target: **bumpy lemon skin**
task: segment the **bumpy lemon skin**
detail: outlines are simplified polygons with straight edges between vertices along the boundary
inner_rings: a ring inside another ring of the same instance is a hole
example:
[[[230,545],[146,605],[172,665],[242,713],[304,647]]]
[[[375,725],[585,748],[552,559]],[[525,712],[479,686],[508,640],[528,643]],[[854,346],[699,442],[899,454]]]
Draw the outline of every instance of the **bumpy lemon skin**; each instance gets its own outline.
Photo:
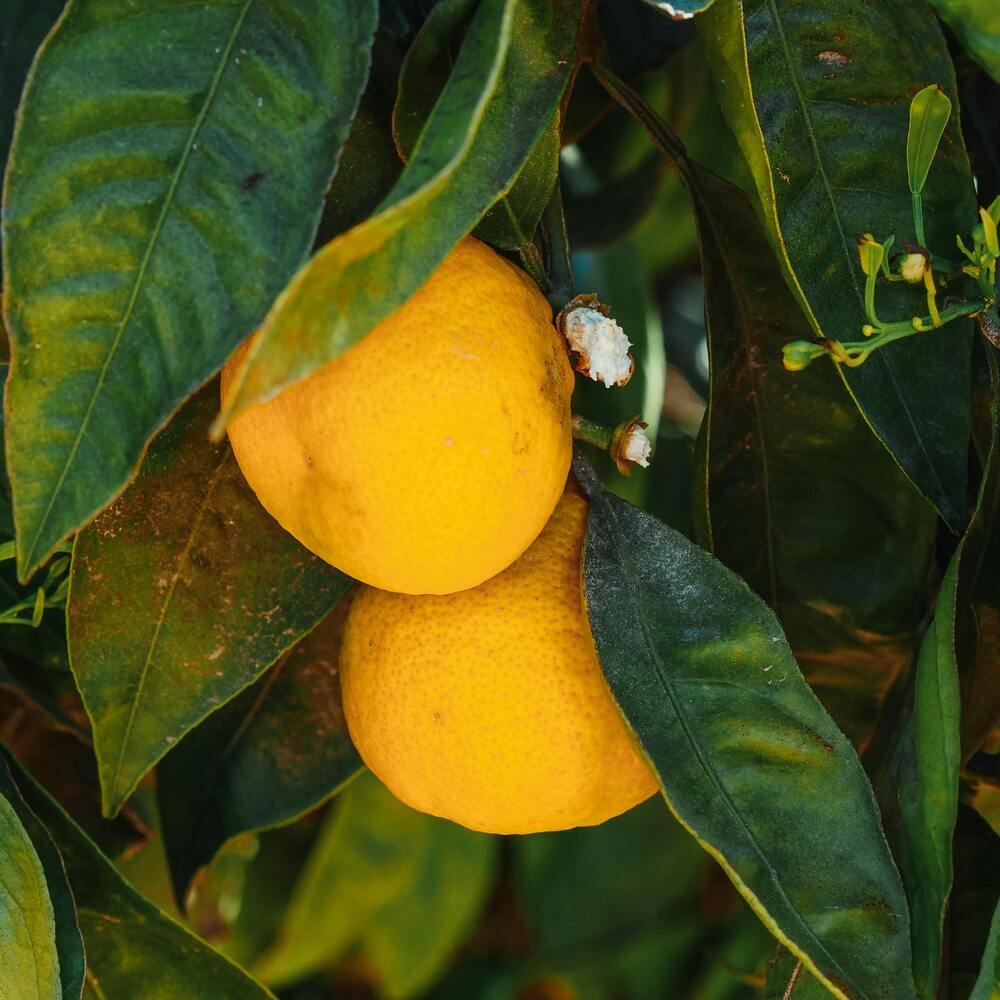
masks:
[[[398,798],[410,806],[476,830],[506,834],[521,834],[598,824],[638,804],[658,789],[653,773],[638,752],[603,677],[582,601],[581,554],[587,502],[566,492],[539,538],[515,564],[482,585],[454,595],[413,597],[362,587],[348,615],[341,661],[341,679],[345,716],[352,739],[366,764]]]
[[[408,302],[353,347],[313,375],[237,416],[228,433],[243,474],[265,508],[306,547],[354,578],[383,589],[412,594],[445,594],[477,585],[511,564],[539,534],[560,496],[571,458],[570,397],[574,381],[565,346],[554,326],[550,306],[527,276],[478,240],[466,238]],[[249,345],[245,344],[223,369],[222,394],[224,400]]]

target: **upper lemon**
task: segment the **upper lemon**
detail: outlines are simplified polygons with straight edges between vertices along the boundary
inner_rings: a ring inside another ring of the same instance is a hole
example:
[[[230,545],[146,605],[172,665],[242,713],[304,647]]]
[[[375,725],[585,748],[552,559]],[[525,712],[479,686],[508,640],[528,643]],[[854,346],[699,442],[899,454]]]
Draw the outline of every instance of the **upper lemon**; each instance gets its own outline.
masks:
[[[469,238],[460,243],[416,294],[352,348],[309,377],[239,415],[229,427],[229,437],[241,470],[262,504],[298,541],[352,577],[383,589],[414,594],[444,594],[474,586],[510,565],[537,537],[559,498],[571,459],[570,397],[574,383],[567,352],[553,324],[549,305],[526,274],[479,241]],[[247,350],[246,343],[223,369],[222,394],[224,399]]]
[[[586,615],[581,586],[581,549],[586,520],[586,501],[567,492],[540,537],[514,565],[478,587],[448,596],[407,596],[361,587],[348,613],[340,662],[344,712],[351,738],[366,764],[400,800],[416,808],[478,830],[500,833],[527,833],[597,824],[628,809],[657,791],[655,776],[638,751],[605,683]]]

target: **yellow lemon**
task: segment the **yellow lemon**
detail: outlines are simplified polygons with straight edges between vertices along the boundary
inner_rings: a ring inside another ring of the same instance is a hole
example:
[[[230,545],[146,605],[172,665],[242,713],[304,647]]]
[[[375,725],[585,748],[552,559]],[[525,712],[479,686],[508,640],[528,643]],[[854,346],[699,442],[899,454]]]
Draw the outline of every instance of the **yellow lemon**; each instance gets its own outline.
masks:
[[[499,833],[527,833],[597,824],[628,809],[657,791],[656,779],[635,745],[604,680],[583,603],[581,583],[581,555],[587,505],[581,497],[566,492],[539,538],[515,564],[478,587],[453,595],[414,597],[361,587],[348,614],[341,660],[341,678],[345,716],[352,740],[367,765],[405,804],[455,821],[473,829]]]
[[[311,376],[239,415],[229,427],[230,440],[243,474],[265,508],[301,543],[352,577],[381,588],[406,593],[448,593],[478,584],[511,564],[539,534],[560,496],[571,458],[570,397],[574,382],[565,346],[553,324],[550,307],[528,276],[480,241],[464,239],[413,298],[349,350]],[[248,347],[244,344],[223,370],[222,393],[224,399]]]

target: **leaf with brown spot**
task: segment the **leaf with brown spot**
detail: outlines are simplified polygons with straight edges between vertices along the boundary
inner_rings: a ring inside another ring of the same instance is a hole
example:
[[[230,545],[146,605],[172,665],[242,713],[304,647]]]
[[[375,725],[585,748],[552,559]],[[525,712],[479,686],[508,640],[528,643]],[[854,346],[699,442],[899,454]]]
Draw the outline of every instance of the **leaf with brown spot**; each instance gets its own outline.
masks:
[[[200,725],[162,762],[157,772],[157,789],[165,846],[178,903],[183,907],[189,883],[200,866],[208,863],[225,840],[247,831],[256,831],[288,823],[341,789],[363,766],[347,733],[341,701],[338,657],[347,601],[343,601],[338,608],[289,652],[265,676]]]
[[[114,815],[142,777],[185,733],[247,686],[338,604],[351,580],[303,548],[266,513],[248,487],[227,444],[210,445],[206,431],[218,404],[217,387],[209,386],[189,403],[153,446],[139,478],[127,493],[78,536],[75,546],[68,615],[71,666],[93,728],[105,812]]]

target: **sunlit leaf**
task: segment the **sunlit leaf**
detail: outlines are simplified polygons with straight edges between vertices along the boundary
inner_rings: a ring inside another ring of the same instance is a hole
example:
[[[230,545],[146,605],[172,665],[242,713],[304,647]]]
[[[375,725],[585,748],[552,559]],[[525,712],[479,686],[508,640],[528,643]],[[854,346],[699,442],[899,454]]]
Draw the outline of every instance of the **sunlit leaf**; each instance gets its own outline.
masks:
[[[56,545],[122,492],[151,437],[254,327],[309,251],[329,180],[367,76],[376,0],[210,0],[196,4],[183,0],[91,0],[72,4],[35,66],[21,111],[4,194],[5,322],[15,347],[8,399],[8,459],[14,491],[19,573],[27,577]]]
[[[408,299],[511,184],[548,125],[562,95],[576,50],[580,0],[484,0],[476,11],[451,74],[400,179],[375,215],[325,246],[295,278],[268,317],[227,400],[226,420],[244,407],[311,373],[348,348]]]
[[[0,756],[0,925],[3,929],[3,945],[0,949],[0,979],[6,993],[13,986],[19,991],[16,995],[39,1000],[79,1000],[83,984],[84,968],[83,941],[78,927],[76,910],[62,861],[49,835],[21,796],[4,759]]]
[[[855,240],[868,231],[880,240],[894,232],[898,240],[916,238],[905,162],[910,101],[913,91],[935,83],[954,100],[954,70],[938,24],[921,0],[858,5],[854,0],[720,0],[698,23],[715,78],[718,99],[751,167],[771,240],[817,336],[855,341],[866,321]],[[935,335],[892,343],[856,368],[837,367],[865,416],[902,468],[957,533],[966,520],[966,448],[968,437],[970,323],[962,321]],[[952,118],[924,190],[927,243],[934,254],[952,255],[956,233],[966,232],[976,219],[974,186],[956,118]],[[897,283],[879,287],[879,314],[894,320],[925,314],[922,291]]]
[[[603,490],[592,473],[578,460],[574,467],[591,499],[584,548],[584,581],[588,612],[605,676],[625,716],[654,767],[673,812],[719,861],[768,928],[838,995],[849,998],[912,998],[907,902],[883,834],[873,794],[855,752],[802,678],[773,613],[731,572],[680,534]]]
[[[219,847],[232,836],[289,822],[340,789],[362,766],[347,733],[341,702],[338,662],[343,616],[338,608],[272,667],[264,677],[202,723],[166,757],[157,770],[157,790],[165,843],[177,898],[182,901],[195,870],[210,861]]]
[[[22,796],[50,833],[64,861],[69,882],[78,907],[79,921],[86,949],[89,995],[101,1000],[178,1000],[267,1000],[273,996],[230,961],[206,945],[138,894],[124,879],[66,813],[18,767],[12,769]]]
[[[105,810],[113,815],[147,770],[201,720],[248,685],[307,632],[340,600],[351,581],[300,545],[265,512],[245,482],[228,444],[210,445],[206,431],[218,404],[217,386],[204,389],[155,442],[135,484],[79,536],[75,544],[69,622],[72,669],[93,727]]]
[[[254,967],[266,982],[280,986],[339,959],[350,945],[359,941],[368,942],[394,996],[406,996],[428,985],[457,944],[482,904],[495,857],[496,839],[410,809],[394,798],[373,776],[366,774],[354,782],[337,800],[296,887],[294,897],[276,942]]]

